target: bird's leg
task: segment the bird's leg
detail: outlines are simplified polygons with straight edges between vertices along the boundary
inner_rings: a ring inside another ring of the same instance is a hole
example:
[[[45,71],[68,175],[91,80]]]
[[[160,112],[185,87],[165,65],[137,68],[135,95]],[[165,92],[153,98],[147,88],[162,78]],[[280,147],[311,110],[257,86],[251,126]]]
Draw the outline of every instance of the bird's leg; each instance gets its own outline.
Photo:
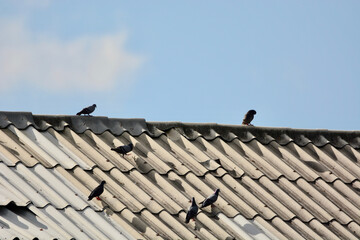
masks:
[[[102,200],[98,197],[95,198],[100,201]]]
[[[192,217],[192,221],[196,221],[196,220],[195,216],[193,219]]]

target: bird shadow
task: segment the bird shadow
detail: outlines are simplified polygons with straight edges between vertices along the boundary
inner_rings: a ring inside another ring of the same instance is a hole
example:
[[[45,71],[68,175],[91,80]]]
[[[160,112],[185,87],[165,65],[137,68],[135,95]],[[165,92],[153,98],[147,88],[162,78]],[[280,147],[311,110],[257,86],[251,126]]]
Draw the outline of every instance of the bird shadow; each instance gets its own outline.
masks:
[[[185,188],[182,186],[182,182],[178,179],[173,179],[175,180],[170,180],[176,188],[182,191],[183,192],[185,192]]]
[[[104,200],[104,199],[99,198],[102,200],[100,200],[102,208],[102,210],[106,212],[107,214],[109,212],[109,216],[110,215],[112,215],[112,213],[110,213],[109,210],[110,208],[110,207]]]
[[[217,214],[221,212],[219,208],[215,206],[213,206],[211,205],[201,209],[202,212],[210,218],[213,218],[218,219]]]
[[[318,172],[322,173],[330,170],[327,169],[319,163],[310,161],[303,161],[307,166]]]
[[[143,159],[139,157],[134,157],[134,160],[136,168],[142,173],[146,173],[150,171],[152,169],[150,165]]]
[[[200,229],[203,228],[202,224],[200,224],[196,219],[195,222],[194,230],[198,231],[202,230]]]
[[[131,220],[133,221],[131,222],[134,227],[139,231],[142,233],[145,233],[146,231],[147,226],[137,217],[135,217]]]

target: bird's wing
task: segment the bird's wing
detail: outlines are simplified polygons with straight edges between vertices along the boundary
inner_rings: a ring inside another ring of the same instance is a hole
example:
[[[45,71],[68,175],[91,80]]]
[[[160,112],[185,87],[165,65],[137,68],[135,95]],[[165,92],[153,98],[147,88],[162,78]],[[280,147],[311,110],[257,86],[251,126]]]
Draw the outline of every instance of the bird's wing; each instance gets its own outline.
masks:
[[[89,113],[91,113],[95,110],[95,106],[89,106],[88,109]]]
[[[88,198],[91,199],[95,197],[95,190],[97,189],[94,189],[90,194]]]
[[[83,110],[85,114],[88,114],[92,112],[90,108],[91,107],[85,107],[87,108],[83,108],[85,109]]]
[[[123,149],[125,153],[127,153],[131,151],[132,149],[130,145],[126,145],[122,147],[124,148]]]
[[[83,108],[78,114],[87,114],[87,108]]]
[[[98,186],[91,192],[90,196],[95,197],[100,195],[103,191],[103,187],[104,186],[100,185]]]
[[[198,210],[198,207],[196,206],[191,206],[188,211],[186,217],[186,222],[188,222],[191,218],[195,217]]]
[[[210,200],[211,204],[215,202],[217,200],[217,196],[218,195],[214,194],[209,197],[209,202]]]
[[[78,111],[77,115],[85,114],[84,113],[85,108],[83,108],[79,113]]]
[[[205,207],[209,205],[214,203],[217,199],[217,196],[214,194],[213,194],[206,199],[204,201],[202,205],[202,207]]]
[[[205,207],[211,204],[211,202],[210,198],[207,198],[207,200],[206,198],[202,204],[202,207]]]

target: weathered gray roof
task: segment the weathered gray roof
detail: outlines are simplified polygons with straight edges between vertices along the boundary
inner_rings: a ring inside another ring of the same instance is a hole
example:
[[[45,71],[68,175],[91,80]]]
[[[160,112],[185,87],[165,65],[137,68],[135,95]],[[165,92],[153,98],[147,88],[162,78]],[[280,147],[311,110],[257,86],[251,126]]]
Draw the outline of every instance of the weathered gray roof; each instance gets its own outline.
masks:
[[[201,124],[173,122],[147,122],[143,119],[111,119],[103,117],[55,116],[16,112],[0,112],[0,235],[7,239],[19,238],[24,239],[190,239],[354,239],[360,238],[360,131],[338,131],[238,126],[205,123]],[[196,222],[184,223],[186,211],[193,196],[199,204],[217,188],[221,189],[220,196],[213,209],[209,207],[199,212]],[[103,201],[86,201],[90,192],[102,180],[106,180],[105,191],[101,197]],[[111,147],[122,145],[131,142],[136,146],[131,154],[124,157],[110,150]]]

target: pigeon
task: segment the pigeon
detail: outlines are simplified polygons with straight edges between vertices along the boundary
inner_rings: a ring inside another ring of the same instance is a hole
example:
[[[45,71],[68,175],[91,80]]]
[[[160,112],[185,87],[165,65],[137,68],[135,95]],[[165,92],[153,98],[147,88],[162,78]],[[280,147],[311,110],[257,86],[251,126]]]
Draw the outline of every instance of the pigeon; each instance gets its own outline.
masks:
[[[83,109],[75,115],[88,114],[86,115],[90,116],[90,113],[94,112],[95,108],[97,107],[96,104],[94,104],[92,105],[87,107]]]
[[[203,208],[213,204],[214,203],[215,203],[218,197],[220,190],[221,189],[216,189],[214,193],[210,196],[204,200],[200,208]]]
[[[96,197],[97,200],[102,200],[98,197],[103,193],[104,189],[104,184],[107,182],[103,180],[100,184],[100,185],[95,188],[90,194],[88,198],[88,201],[92,200],[92,198]]]
[[[198,211],[198,207],[195,201],[195,200],[194,196],[192,199],[192,203],[188,210],[185,221],[185,223],[189,223],[190,219],[194,219],[195,221],[195,216],[196,216]]]
[[[133,145],[131,142],[130,144],[121,146],[115,148],[111,148],[111,150],[112,150],[123,155],[123,156],[133,150]]]
[[[245,125],[247,125],[254,126],[251,124],[250,123],[254,118],[255,113],[256,115],[256,111],[254,110],[250,110],[245,114],[242,124]]]

